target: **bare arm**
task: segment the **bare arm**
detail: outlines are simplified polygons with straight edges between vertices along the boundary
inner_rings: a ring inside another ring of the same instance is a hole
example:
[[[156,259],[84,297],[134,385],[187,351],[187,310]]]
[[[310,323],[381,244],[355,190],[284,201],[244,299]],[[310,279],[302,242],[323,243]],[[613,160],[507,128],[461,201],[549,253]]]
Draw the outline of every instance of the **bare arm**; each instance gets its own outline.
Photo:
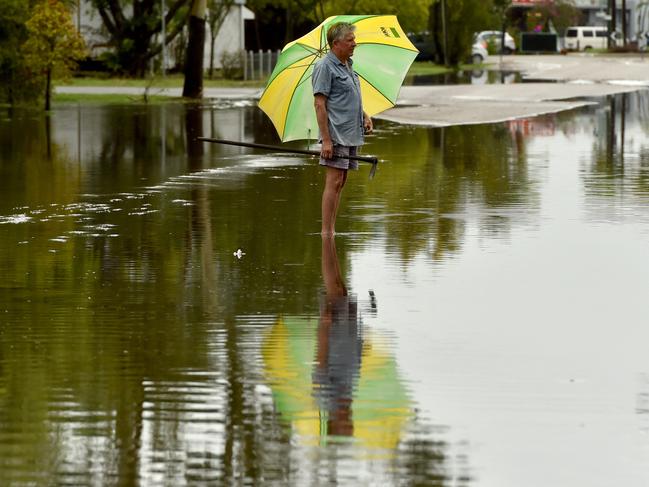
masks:
[[[364,121],[363,125],[364,131],[365,134],[369,134],[372,133],[373,129],[373,123],[369,115],[364,111],[363,110],[363,115]]]
[[[327,97],[322,94],[314,94],[314,104],[316,113],[316,117],[322,140],[321,156],[326,159],[331,159],[333,156],[333,143],[329,131],[327,111]]]

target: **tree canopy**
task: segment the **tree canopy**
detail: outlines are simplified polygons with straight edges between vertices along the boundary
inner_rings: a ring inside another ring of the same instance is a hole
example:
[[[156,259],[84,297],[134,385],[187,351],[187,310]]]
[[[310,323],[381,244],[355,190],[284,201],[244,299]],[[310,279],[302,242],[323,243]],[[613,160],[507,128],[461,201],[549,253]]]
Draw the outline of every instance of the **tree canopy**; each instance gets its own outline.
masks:
[[[45,105],[46,111],[50,106],[51,84],[53,75],[62,80],[68,77],[78,61],[84,58],[86,54],[84,42],[71,20],[70,10],[59,0],[46,0],[36,6],[30,19],[25,23],[29,34],[23,48],[27,65],[35,80],[44,79],[45,99]]]
[[[402,0],[398,2],[391,0],[330,0],[323,3],[325,16],[340,14],[376,14],[397,15],[401,26],[407,32],[418,32],[427,29],[428,8],[430,4],[430,0]]]
[[[158,39],[162,29],[161,2],[149,0],[92,0],[92,4],[96,8],[109,35],[110,43],[114,50],[107,60],[115,70],[135,76],[142,76],[146,71],[149,61],[162,51],[162,43]],[[186,22],[192,0],[167,0],[165,17],[166,29],[165,43],[171,42],[182,30]]]
[[[446,41],[447,47],[448,64],[457,65],[467,61],[470,56],[474,33],[493,28],[500,28],[508,0],[455,0],[451,2],[447,0],[434,0],[430,6],[429,25],[432,35],[434,60],[439,63],[443,63],[443,46]],[[443,23],[446,23],[446,40],[443,39]],[[446,2],[445,9],[442,9],[442,2]],[[445,20],[443,16],[443,10],[445,10]]]
[[[329,16],[347,14],[389,14],[398,15],[399,21],[404,30],[408,32],[417,32],[426,29],[427,24],[429,0],[401,0],[397,2],[390,0],[247,0],[246,6],[255,12],[258,20],[267,21],[275,14],[282,12],[284,16],[282,20],[285,24],[285,43],[305,33],[300,31],[301,27],[318,24]]]
[[[27,37],[27,30],[25,24],[30,14],[30,5],[23,0],[1,0],[0,5],[0,102],[6,101],[12,103],[24,97],[24,84],[20,83],[21,71],[24,66],[24,59],[20,54],[20,47]]]
[[[85,55],[83,43],[71,21],[69,8],[72,0],[0,0],[0,102],[7,102],[12,105],[23,103],[33,103],[45,94],[47,99],[49,88],[47,84],[53,74],[64,78],[78,59]]]

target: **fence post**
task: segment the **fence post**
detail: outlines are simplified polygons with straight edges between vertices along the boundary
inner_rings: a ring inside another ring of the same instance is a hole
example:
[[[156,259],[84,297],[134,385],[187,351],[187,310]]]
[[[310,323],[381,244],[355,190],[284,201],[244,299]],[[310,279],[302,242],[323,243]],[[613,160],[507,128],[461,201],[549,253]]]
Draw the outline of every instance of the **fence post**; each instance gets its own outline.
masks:
[[[249,61],[250,77],[249,79],[253,80],[255,76],[254,71],[255,73],[254,60],[254,52],[252,51],[248,51]]]
[[[269,48],[267,51],[267,73],[269,77],[272,71],[272,52]]]
[[[261,79],[263,71],[263,50],[261,49],[259,49],[259,69],[258,73],[259,75],[259,79]]]

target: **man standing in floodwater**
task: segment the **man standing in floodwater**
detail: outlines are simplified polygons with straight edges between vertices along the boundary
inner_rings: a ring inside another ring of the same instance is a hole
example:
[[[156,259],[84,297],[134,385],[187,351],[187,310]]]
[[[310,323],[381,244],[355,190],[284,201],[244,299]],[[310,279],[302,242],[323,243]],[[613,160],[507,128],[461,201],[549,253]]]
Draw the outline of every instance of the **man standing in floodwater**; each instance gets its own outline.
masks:
[[[330,50],[324,57],[315,64],[312,77],[315,109],[322,144],[320,160],[320,165],[326,166],[326,177],[322,200],[322,235],[327,236],[334,234],[335,221],[342,191],[347,178],[347,170],[358,168],[358,163],[348,158],[357,154],[358,147],[362,145],[364,140],[364,133],[371,133],[373,126],[371,118],[363,111],[359,76],[353,71],[352,57],[356,45],[354,32],[355,26],[344,21],[332,25],[327,32],[327,40]]]

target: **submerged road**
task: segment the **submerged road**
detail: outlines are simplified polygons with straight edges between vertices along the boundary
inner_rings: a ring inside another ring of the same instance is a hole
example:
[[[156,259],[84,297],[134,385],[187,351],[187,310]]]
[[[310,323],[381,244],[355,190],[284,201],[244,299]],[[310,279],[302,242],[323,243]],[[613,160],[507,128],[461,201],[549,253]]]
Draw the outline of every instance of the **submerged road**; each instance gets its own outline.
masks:
[[[649,57],[637,55],[609,55],[573,54],[569,55],[531,55],[493,56],[488,59],[489,69],[521,72],[526,83],[506,84],[480,84],[425,86],[403,86],[397,106],[376,117],[400,123],[435,126],[441,126],[498,122],[573,109],[591,103],[590,98],[645,89],[649,86]]]
[[[572,54],[568,55],[533,55],[493,56],[486,61],[490,69],[521,72],[526,83],[504,84],[480,84],[413,86],[404,86],[401,91],[397,106],[380,114],[376,118],[407,124],[441,126],[498,122],[573,109],[591,103],[591,98],[649,88],[649,58],[641,55],[606,55]],[[108,87],[58,86],[55,92],[73,94],[118,94],[142,96],[144,89],[133,87]],[[255,100],[259,98],[262,90],[258,88],[205,88],[204,93],[205,98],[239,100]],[[149,89],[149,95],[181,97],[182,88]]]

